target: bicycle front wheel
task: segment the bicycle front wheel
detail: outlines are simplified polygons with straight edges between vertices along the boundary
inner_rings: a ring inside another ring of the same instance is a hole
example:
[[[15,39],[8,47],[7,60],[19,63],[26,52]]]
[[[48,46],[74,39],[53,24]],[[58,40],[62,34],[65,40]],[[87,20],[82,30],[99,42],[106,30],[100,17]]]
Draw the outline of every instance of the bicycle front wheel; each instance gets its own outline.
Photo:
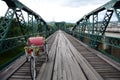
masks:
[[[36,76],[36,69],[35,64],[35,60],[32,56],[30,59],[30,73],[32,80],[35,80]]]

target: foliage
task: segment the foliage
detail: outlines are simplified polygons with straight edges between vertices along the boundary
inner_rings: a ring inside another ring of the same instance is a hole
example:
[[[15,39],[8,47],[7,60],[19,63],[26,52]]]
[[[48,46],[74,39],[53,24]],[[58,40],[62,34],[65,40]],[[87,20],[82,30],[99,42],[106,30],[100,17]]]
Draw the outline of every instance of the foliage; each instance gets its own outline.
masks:
[[[66,28],[70,28],[74,27],[75,24],[73,23],[66,23]]]
[[[0,66],[1,65],[9,61],[13,58],[18,55],[25,50],[24,49],[23,46],[25,45],[20,46],[22,47],[18,47],[8,51],[2,54],[0,54],[0,60],[1,58],[0,62]]]
[[[7,37],[14,37],[22,35],[22,34],[19,23],[18,23],[16,19],[13,19],[12,22],[11,26],[8,32]]]

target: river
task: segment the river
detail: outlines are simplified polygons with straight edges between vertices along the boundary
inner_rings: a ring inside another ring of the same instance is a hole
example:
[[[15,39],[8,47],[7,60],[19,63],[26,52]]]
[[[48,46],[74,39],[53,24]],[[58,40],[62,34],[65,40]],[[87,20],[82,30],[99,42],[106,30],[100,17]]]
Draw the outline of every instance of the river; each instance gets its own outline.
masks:
[[[106,31],[105,36],[115,37],[120,38],[120,33],[113,33],[107,32]]]

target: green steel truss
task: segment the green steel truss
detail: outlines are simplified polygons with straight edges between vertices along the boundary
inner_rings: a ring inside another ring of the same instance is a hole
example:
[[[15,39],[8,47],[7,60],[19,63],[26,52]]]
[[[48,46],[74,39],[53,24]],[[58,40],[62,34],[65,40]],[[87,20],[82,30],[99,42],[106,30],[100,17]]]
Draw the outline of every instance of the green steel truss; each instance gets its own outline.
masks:
[[[25,44],[28,37],[33,36],[40,35],[44,35],[45,37],[49,36],[52,32],[49,31],[47,24],[41,17],[41,16],[36,13],[27,7],[17,0],[2,0],[5,1],[8,6],[8,9],[5,15],[0,22],[0,54],[5,52],[6,51],[11,50],[14,48]],[[70,33],[72,33],[78,37],[82,40],[84,41],[84,38],[87,38],[91,47],[96,48],[101,44],[98,43],[102,43],[105,44],[119,48],[120,48],[120,38],[110,37],[105,37],[104,35],[107,27],[114,12],[116,12],[115,13],[117,17],[119,22],[120,22],[120,1],[118,0],[111,0],[111,1],[100,7],[89,13],[79,20],[79,22],[78,20]],[[8,39],[7,35],[9,31],[10,27],[11,28],[13,27],[11,25],[14,18],[15,16],[20,26],[22,35],[14,37],[9,37]],[[55,24],[57,29],[61,29],[66,30],[64,22],[56,22]],[[103,11],[106,11],[102,22],[99,22],[99,13]],[[27,21],[25,21],[25,17],[22,11],[26,12],[28,14],[27,19]],[[92,17],[92,22],[91,20]]]
[[[99,29],[99,35],[104,35],[104,34],[109,23],[113,13],[113,10],[107,10],[103,20],[103,22]]]
[[[98,31],[98,12],[97,14],[93,14],[93,19],[92,30],[91,29],[92,33],[93,34],[99,34]]]
[[[21,33],[22,31],[23,35],[25,35],[27,31],[25,31],[26,29],[25,30],[26,26],[25,28],[26,25],[24,17],[21,9],[17,8],[15,12],[16,16],[17,19],[19,23],[21,28]]]
[[[11,50],[16,47],[18,47],[25,44],[28,37],[32,36],[41,35],[45,35],[45,37],[51,34],[45,34],[48,33],[53,33],[48,31],[48,27],[46,23],[42,18],[42,17],[33,11],[17,0],[2,0],[5,1],[8,6],[8,9],[4,17],[0,19],[3,19],[1,20],[0,21],[0,54],[5,52],[6,51]],[[11,25],[13,20],[14,19],[16,18],[19,24],[20,25],[15,27],[20,27],[21,31],[21,35],[14,37],[7,37],[7,35],[9,31],[12,27]],[[23,11],[27,13],[28,15],[26,20],[26,16],[24,16]]]
[[[42,25],[41,21],[38,17],[37,19],[38,28],[38,32],[42,31],[41,27]]]
[[[28,32],[29,30],[28,34],[33,34],[34,33],[33,20],[33,15],[28,14]]]
[[[7,34],[10,27],[10,25],[14,16],[15,10],[16,9],[10,8],[9,7],[5,15],[0,22],[0,50],[2,50],[3,39],[5,38]]]
[[[56,30],[61,29],[61,30],[65,30],[66,29],[65,22],[55,22],[55,26]]]
[[[65,31],[74,36],[80,40],[93,48],[95,48],[95,49],[100,51],[104,54],[117,61],[120,62],[120,56],[118,56],[120,52],[120,37],[108,36],[105,35],[107,27],[110,22],[112,16],[114,18],[113,12],[114,13],[115,13],[119,23],[120,21],[120,0],[111,0],[111,1],[100,7],[91,12],[84,16],[78,21],[77,21],[75,25],[72,29],[73,30],[68,29]],[[102,12],[107,12],[103,15],[103,19],[101,22],[101,14]]]
[[[90,46],[94,48],[98,48],[99,44],[100,45],[98,40],[102,40],[102,38],[103,38],[106,31],[106,29],[110,21],[113,14],[114,13],[115,13],[117,17],[119,22],[120,22],[120,1],[118,0],[111,0],[111,1],[100,7],[91,12],[84,16],[78,21],[76,23],[72,30],[75,36],[75,33],[77,33],[76,36],[77,34],[82,41],[84,37],[86,37],[90,40],[89,42]],[[99,13],[103,11],[107,11],[106,12],[104,16],[103,21],[99,21]],[[113,38],[112,41],[112,45],[115,44],[116,46],[116,42],[119,42],[119,39],[115,39],[118,40],[118,41],[113,42]],[[120,46],[118,43],[117,47]]]
[[[5,38],[9,28],[10,28],[10,25],[12,21],[15,11],[15,9],[9,8],[8,9],[5,15],[2,19],[0,23],[0,31],[1,35],[0,33],[0,39],[1,39]]]
[[[119,22],[120,22],[120,9],[114,9]]]
[[[92,34],[94,34],[89,37],[92,39],[94,39],[90,41],[91,47],[98,48],[99,44],[100,43],[97,43],[98,36],[97,35],[103,36],[110,21],[111,17],[113,13],[113,10],[107,10],[102,23],[99,27],[98,24],[98,15],[93,17],[93,23]],[[96,36],[95,37],[95,35],[96,35]]]

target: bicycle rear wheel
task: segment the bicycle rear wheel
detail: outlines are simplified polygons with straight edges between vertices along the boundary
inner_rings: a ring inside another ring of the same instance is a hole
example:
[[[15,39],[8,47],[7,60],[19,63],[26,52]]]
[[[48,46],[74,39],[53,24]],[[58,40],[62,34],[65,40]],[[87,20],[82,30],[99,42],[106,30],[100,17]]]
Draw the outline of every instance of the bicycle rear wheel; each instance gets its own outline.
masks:
[[[36,72],[37,74],[35,64],[35,60],[32,56],[30,59],[30,73],[32,80],[35,80],[36,76]]]

